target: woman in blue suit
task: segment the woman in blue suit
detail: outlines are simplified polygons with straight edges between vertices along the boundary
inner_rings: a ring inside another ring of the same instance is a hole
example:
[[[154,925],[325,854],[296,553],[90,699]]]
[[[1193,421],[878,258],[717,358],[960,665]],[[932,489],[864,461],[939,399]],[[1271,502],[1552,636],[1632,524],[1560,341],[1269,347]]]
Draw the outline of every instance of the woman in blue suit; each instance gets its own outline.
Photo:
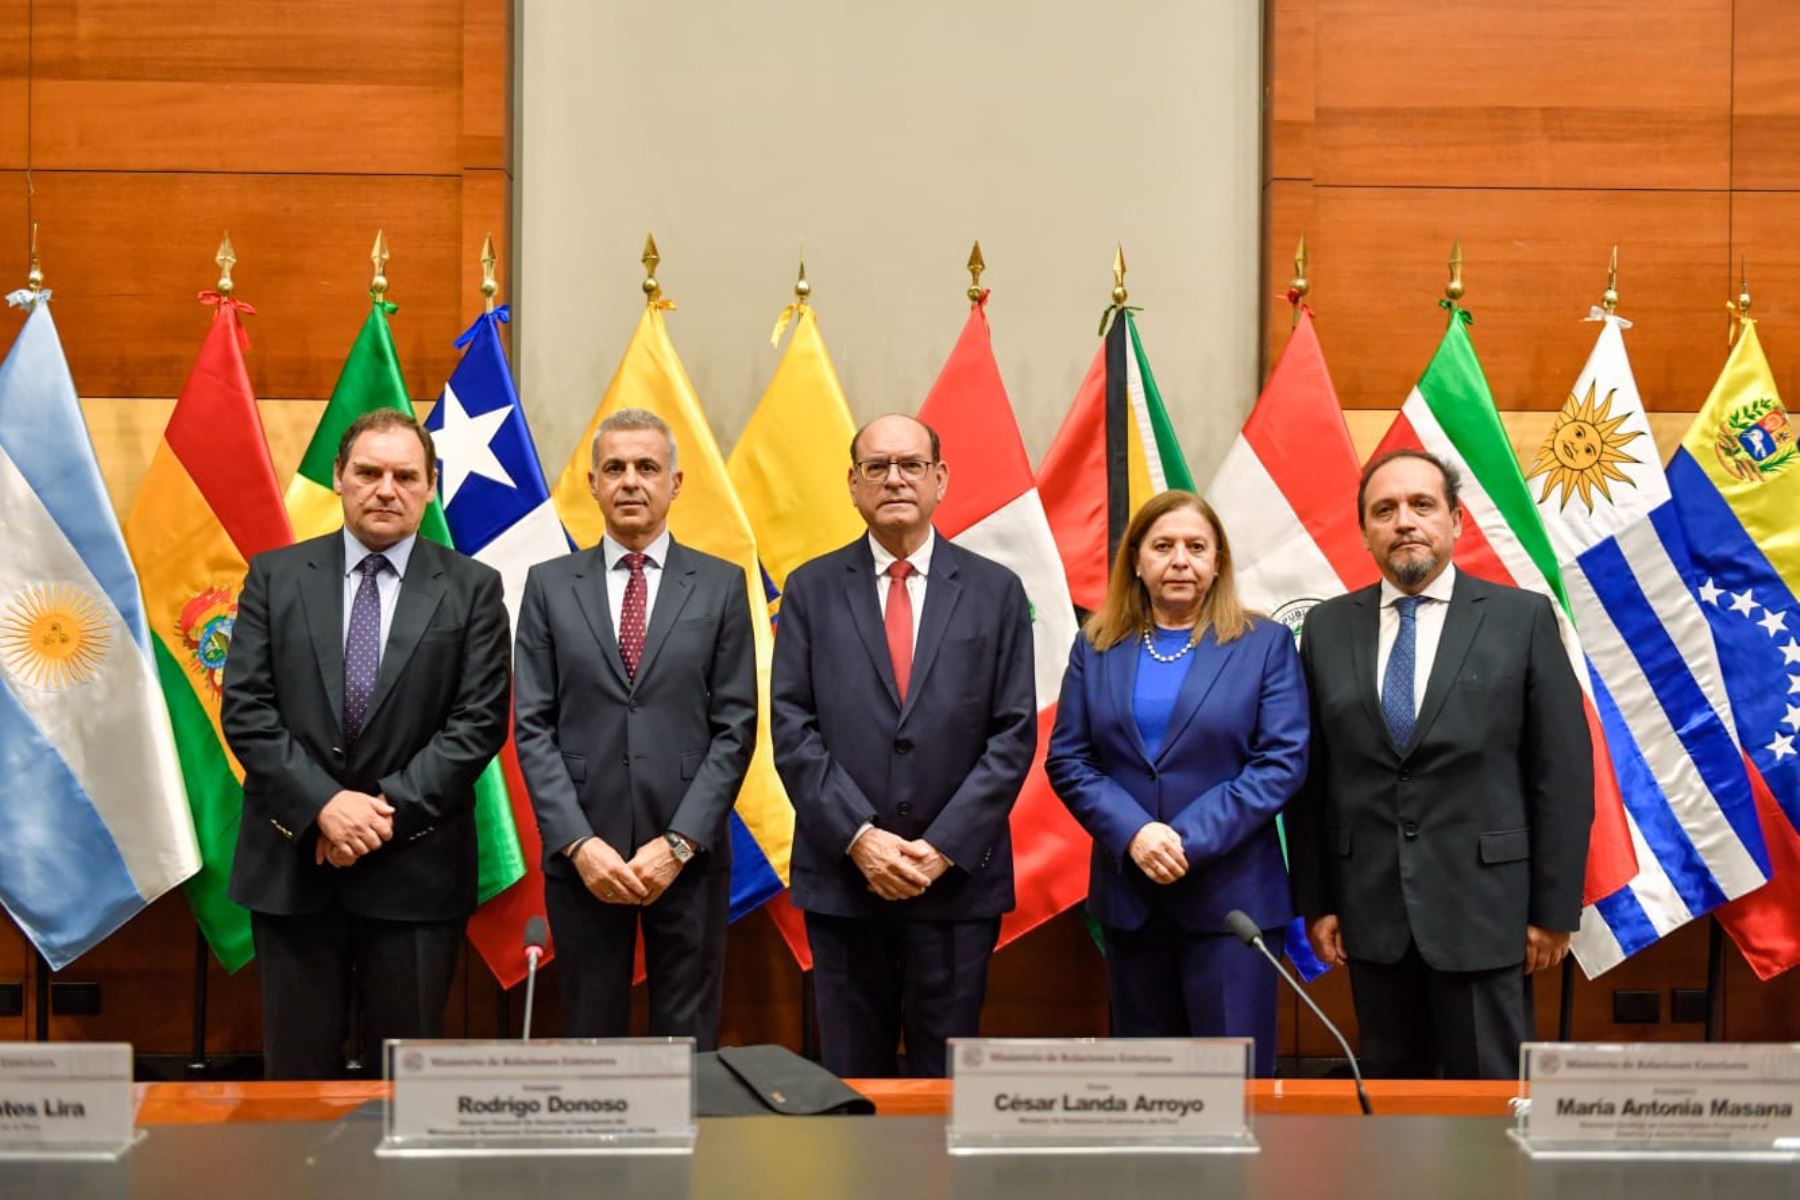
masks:
[[[1228,933],[1224,916],[1236,908],[1247,913],[1275,944],[1293,914],[1275,819],[1306,775],[1309,728],[1307,697],[1297,651],[1283,625],[1245,613],[1236,595],[1230,545],[1210,505],[1190,492],[1168,490],[1147,502],[1130,523],[1113,565],[1105,605],[1088,619],[1072,650],[1046,764],[1057,794],[1094,839],[1088,909],[1104,930],[1113,1030],[1117,1036],[1252,1036],[1258,1075],[1273,1072],[1276,1025],[1276,979],[1268,964]]]

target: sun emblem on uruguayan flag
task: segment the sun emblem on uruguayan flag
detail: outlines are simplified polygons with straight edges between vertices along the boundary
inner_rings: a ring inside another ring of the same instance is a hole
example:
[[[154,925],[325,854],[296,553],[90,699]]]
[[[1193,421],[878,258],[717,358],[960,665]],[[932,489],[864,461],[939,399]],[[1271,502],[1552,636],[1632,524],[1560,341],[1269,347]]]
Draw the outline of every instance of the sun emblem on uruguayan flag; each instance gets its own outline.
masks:
[[[92,681],[104,660],[112,640],[107,602],[78,584],[61,582],[32,584],[16,593],[0,611],[0,659],[9,674],[24,685],[47,691],[62,690]]]
[[[1631,485],[1631,479],[1616,464],[1641,462],[1624,450],[1624,446],[1643,435],[1641,429],[1619,434],[1629,415],[1611,416],[1611,404],[1618,391],[1611,388],[1604,400],[1596,403],[1596,387],[1591,382],[1584,399],[1571,392],[1527,474],[1527,478],[1545,477],[1539,503],[1561,488],[1560,505],[1566,508],[1573,494],[1578,493],[1590,513],[1594,509],[1593,495],[1596,490],[1608,503],[1612,502],[1609,480]]]
[[[203,679],[215,697],[221,693],[222,674],[230,644],[238,607],[231,592],[224,588],[213,588],[202,592],[187,603],[180,612],[179,633],[188,652],[187,666]]]

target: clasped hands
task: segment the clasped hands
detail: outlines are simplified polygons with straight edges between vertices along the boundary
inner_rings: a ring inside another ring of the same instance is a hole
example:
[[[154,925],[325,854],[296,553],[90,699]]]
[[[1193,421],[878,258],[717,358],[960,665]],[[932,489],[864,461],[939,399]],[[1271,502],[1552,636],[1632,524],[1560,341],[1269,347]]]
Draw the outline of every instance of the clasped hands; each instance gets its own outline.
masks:
[[[657,836],[640,847],[630,860],[626,860],[602,838],[595,836],[583,841],[571,857],[584,885],[594,897],[604,903],[637,906],[653,904],[677,877],[684,865],[675,856],[666,838]]]
[[[850,857],[867,879],[870,891],[885,900],[903,900],[919,896],[948,870],[950,862],[924,839],[906,840],[893,833],[870,826],[859,835],[850,848]]]
[[[1165,885],[1174,883],[1186,875],[1189,867],[1180,836],[1172,827],[1162,822],[1149,822],[1140,828],[1128,844],[1127,853],[1143,873],[1154,882]]]
[[[392,839],[395,808],[382,796],[343,789],[335,794],[319,812],[316,819],[319,835],[315,847],[315,863],[342,868],[351,866]]]

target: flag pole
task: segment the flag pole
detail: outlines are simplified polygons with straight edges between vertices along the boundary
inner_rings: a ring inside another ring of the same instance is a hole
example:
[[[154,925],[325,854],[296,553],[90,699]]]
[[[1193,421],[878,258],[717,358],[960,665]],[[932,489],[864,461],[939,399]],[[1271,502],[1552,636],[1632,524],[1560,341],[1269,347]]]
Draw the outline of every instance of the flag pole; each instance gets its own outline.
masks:
[[[1447,307],[1454,314],[1465,291],[1465,287],[1462,276],[1464,261],[1460,235],[1454,239],[1450,258],[1448,263],[1449,271],[1449,279],[1445,287],[1445,296],[1448,301]]]
[[[385,231],[379,228],[370,256],[375,271],[370,286],[370,292],[377,302],[383,301],[389,284],[385,274],[385,266],[391,257],[385,238]]]
[[[483,272],[483,279],[479,289],[484,298],[484,311],[491,314],[495,308],[495,299],[498,289],[496,277],[497,257],[490,232],[485,236],[480,261]]]
[[[1704,1040],[1709,1043],[1720,1041],[1722,1034],[1724,999],[1723,995],[1724,941],[1723,929],[1716,916],[1708,916],[1709,934],[1707,977],[1707,1014],[1705,1026]]]
[[[653,305],[661,299],[662,293],[660,284],[655,277],[655,271],[660,262],[660,255],[652,235],[647,233],[645,246],[640,260],[645,270],[645,277],[641,285],[647,304]]]
[[[800,245],[797,276],[793,291],[795,297],[796,309],[805,306],[809,300],[811,287],[807,277],[804,253],[804,238]]]
[[[966,266],[970,274],[970,285],[965,293],[971,304],[979,304],[985,292],[980,283],[981,276],[985,269],[985,263],[978,238],[973,244]]]
[[[1308,256],[1305,236],[1303,231],[1297,245],[1293,261],[1295,274],[1291,280],[1287,297],[1292,305],[1292,314],[1291,327],[1297,326],[1303,303],[1310,290],[1310,285],[1307,275]]]
[[[44,955],[34,947],[35,970],[34,979],[35,1007],[34,1018],[36,1040],[43,1042],[49,1041],[50,993],[50,967]],[[38,252],[38,225],[34,220],[31,224],[29,269],[27,279],[27,289],[36,297],[42,293],[44,279]]]

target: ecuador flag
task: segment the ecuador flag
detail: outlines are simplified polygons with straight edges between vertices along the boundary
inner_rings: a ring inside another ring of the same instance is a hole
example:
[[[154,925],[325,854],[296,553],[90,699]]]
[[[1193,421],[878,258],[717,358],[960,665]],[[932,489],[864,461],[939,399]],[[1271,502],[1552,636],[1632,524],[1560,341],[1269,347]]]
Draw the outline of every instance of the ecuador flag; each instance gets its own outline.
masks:
[[[123,528],[126,544],[139,572],[161,688],[170,714],[203,868],[185,886],[194,917],[222,965],[234,972],[253,956],[248,912],[226,897],[242,811],[242,769],[226,745],[219,723],[221,681],[249,558],[290,543],[292,536],[242,352],[249,342],[239,314],[255,312],[248,304],[210,291],[200,299],[216,307],[211,326]]]

